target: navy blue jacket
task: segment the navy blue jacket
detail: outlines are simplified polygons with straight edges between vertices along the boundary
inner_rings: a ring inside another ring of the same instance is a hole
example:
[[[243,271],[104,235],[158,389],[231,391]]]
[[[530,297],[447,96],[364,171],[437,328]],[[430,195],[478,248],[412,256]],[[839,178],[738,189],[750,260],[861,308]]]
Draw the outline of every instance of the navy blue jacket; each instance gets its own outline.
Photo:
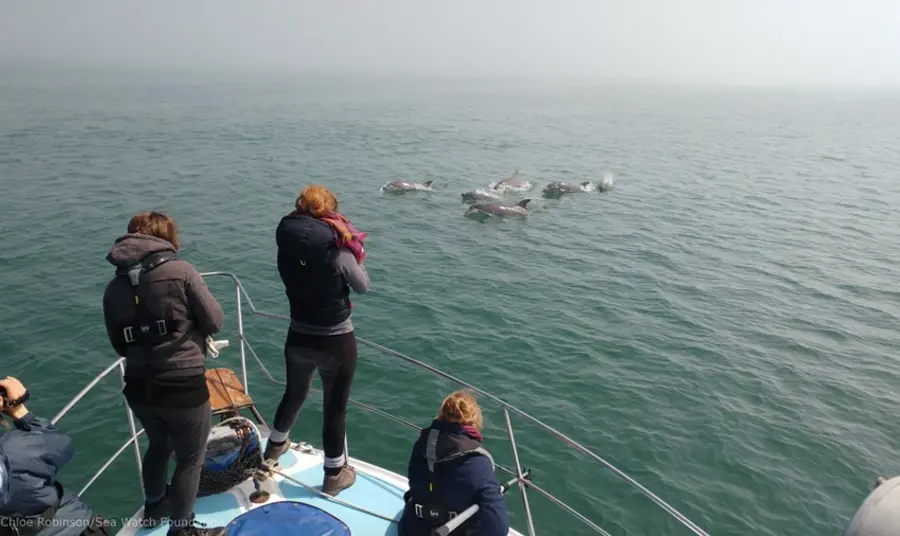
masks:
[[[6,499],[0,506],[0,515],[19,514],[25,516],[36,515],[51,507],[59,497],[55,484],[57,472],[73,457],[74,450],[72,438],[58,431],[48,420],[29,414],[14,423],[15,429],[0,435],[0,458],[5,464],[8,487]],[[90,508],[75,496],[74,492],[66,490],[61,500],[52,525],[39,532],[38,536],[77,536],[83,532],[92,516]]]
[[[447,510],[461,512],[473,504],[481,506],[474,517],[477,523],[476,535],[481,536],[508,536],[509,526],[505,502],[490,459],[483,455],[473,454],[436,465],[435,496]],[[412,502],[421,504],[426,500],[429,474],[425,453],[427,437],[432,428],[441,431],[437,445],[437,458],[442,458],[458,450],[461,443],[481,445],[466,435],[459,424],[436,420],[429,427],[423,430],[413,449],[408,465],[409,494]],[[430,530],[425,521],[411,514],[406,508],[400,522],[399,532],[401,536],[430,536]]]
[[[331,326],[339,324],[351,316],[351,306],[349,296],[350,289],[345,279],[334,263],[339,251],[333,230],[327,223],[312,217],[294,212],[283,217],[276,230],[276,242],[278,247],[277,266],[289,300],[291,318],[302,323],[318,326]]]

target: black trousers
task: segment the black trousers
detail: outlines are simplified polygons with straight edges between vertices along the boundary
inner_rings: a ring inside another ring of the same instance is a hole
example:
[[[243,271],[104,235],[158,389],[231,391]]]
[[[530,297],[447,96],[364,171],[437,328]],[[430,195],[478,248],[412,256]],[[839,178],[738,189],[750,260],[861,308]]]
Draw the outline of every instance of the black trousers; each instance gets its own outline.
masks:
[[[274,430],[286,435],[295,423],[301,408],[309,393],[314,372],[317,368],[323,383],[324,397],[324,415],[322,431],[325,457],[335,459],[343,456],[346,427],[346,412],[357,361],[357,343],[354,333],[330,336],[316,336],[300,334],[289,330],[284,350],[287,370],[287,386],[274,418]]]
[[[177,466],[172,477],[168,495],[171,506],[171,524],[182,528],[188,526],[193,518],[193,505],[196,498],[211,425],[211,403],[207,400],[203,405],[193,408],[178,408],[147,406],[136,406],[131,408],[140,421],[149,440],[149,446],[143,458],[142,471],[145,493],[148,499],[165,495],[169,460],[174,452]]]

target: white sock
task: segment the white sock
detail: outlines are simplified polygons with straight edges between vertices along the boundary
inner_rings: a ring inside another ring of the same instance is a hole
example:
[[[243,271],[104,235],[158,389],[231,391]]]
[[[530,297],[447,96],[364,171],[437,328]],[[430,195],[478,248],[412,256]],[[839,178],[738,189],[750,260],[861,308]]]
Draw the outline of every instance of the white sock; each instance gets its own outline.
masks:
[[[269,441],[276,443],[281,443],[285,441],[288,437],[290,431],[282,432],[277,430],[273,430],[270,434]]]
[[[324,468],[339,468],[345,466],[345,456],[346,455],[342,454],[338,457],[334,458],[324,457]]]

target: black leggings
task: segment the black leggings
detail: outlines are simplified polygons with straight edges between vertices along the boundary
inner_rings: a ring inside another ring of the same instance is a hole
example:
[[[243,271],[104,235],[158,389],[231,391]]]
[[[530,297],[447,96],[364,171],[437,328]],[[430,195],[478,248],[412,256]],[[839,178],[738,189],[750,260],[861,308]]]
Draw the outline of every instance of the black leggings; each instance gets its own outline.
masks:
[[[301,408],[309,393],[314,371],[318,368],[323,385],[324,395],[323,425],[322,432],[325,458],[338,459],[343,456],[346,427],[346,410],[357,361],[357,345],[354,333],[329,336],[316,336],[300,334],[289,329],[284,351],[287,371],[287,387],[274,417],[274,430],[280,435],[286,435],[295,423]],[[326,468],[330,465],[326,459]]]
[[[151,500],[166,495],[166,479],[170,457],[175,454],[176,466],[168,495],[171,505],[171,520],[176,527],[185,528],[193,518],[193,505],[196,498],[211,425],[210,401],[195,408],[177,408],[138,406],[132,408],[143,427],[149,440],[149,446],[143,458],[143,476],[145,495]]]

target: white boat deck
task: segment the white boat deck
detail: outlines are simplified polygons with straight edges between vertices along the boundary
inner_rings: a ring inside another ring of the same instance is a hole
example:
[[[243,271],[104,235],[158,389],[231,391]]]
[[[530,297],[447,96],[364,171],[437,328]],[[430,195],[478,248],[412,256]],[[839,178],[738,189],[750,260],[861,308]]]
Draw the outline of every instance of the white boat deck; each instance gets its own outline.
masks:
[[[397,536],[397,524],[328,499],[275,473],[259,487],[271,494],[265,503],[255,504],[250,501],[250,496],[255,490],[253,480],[248,480],[227,492],[200,498],[194,503],[197,520],[209,526],[225,526],[242,514],[256,508],[282,501],[295,501],[316,507],[334,516],[346,524],[352,535]],[[356,484],[338,494],[337,499],[399,521],[403,507],[403,495],[408,486],[406,478],[376,466],[351,458],[351,465],[358,471]],[[294,479],[320,490],[323,477],[323,453],[304,444],[297,444],[280,458],[278,469]],[[119,536],[143,535],[164,536],[168,529],[167,524],[151,529],[137,529],[144,509],[140,509],[127,526],[118,532]],[[291,533],[302,536],[313,533],[297,531]]]

